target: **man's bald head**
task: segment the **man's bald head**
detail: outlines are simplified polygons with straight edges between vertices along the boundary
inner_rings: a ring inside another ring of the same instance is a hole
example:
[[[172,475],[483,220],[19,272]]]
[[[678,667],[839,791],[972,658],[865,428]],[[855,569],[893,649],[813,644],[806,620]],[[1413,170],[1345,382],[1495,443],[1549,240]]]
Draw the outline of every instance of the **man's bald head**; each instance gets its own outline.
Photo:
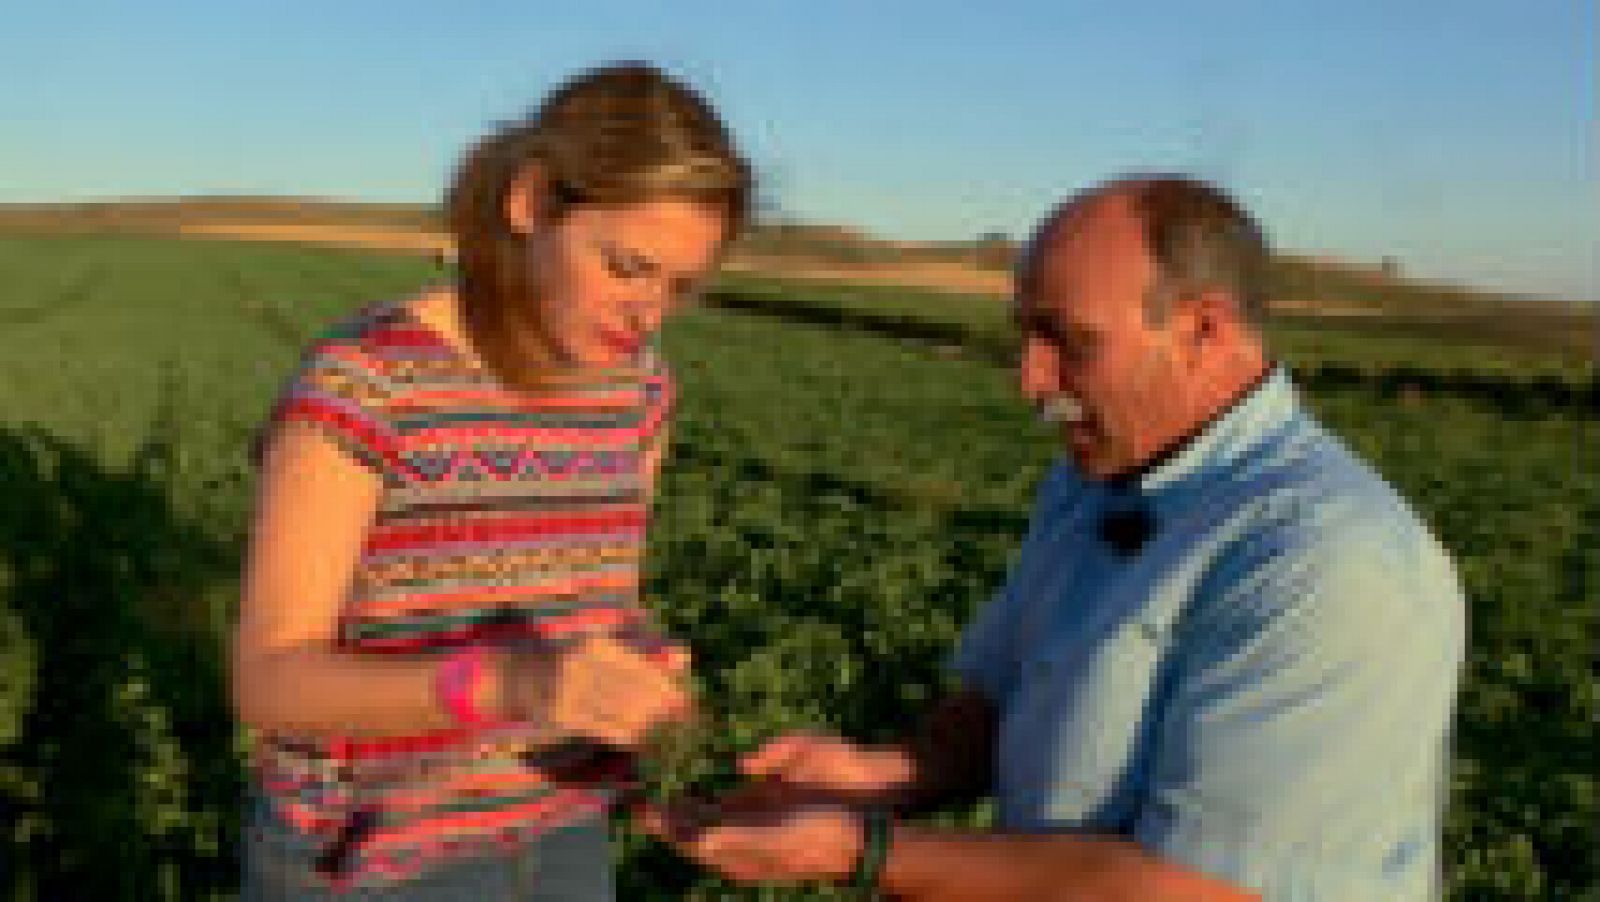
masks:
[[[1022,390],[1061,431],[1067,446],[1082,472],[1095,479],[1137,471],[1212,417],[1264,374],[1269,364],[1252,316],[1262,305],[1266,249],[1253,222],[1218,190],[1198,181],[1173,176],[1115,180],[1079,196],[1057,209],[1033,236],[1018,275],[1017,314],[1023,336],[1019,373]]]
[[[1102,227],[1116,229],[1131,223],[1136,226],[1156,269],[1157,280],[1146,300],[1146,314],[1153,323],[1164,322],[1176,298],[1186,293],[1208,289],[1225,291],[1232,297],[1242,322],[1258,329],[1265,316],[1270,250],[1258,224],[1233,200],[1216,187],[1198,179],[1173,174],[1123,177],[1098,185],[1059,205],[1041,224],[1030,241],[1022,262],[1021,279],[1027,280],[1062,238],[1094,220]]]

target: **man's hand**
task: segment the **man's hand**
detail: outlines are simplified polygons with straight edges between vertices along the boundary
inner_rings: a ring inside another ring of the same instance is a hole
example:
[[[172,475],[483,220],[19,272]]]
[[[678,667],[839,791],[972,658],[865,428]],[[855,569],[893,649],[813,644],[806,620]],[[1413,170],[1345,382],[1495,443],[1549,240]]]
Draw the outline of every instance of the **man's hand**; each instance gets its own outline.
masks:
[[[736,881],[789,883],[808,880],[844,880],[851,876],[860,857],[864,839],[859,816],[845,807],[826,805],[775,807],[760,805],[748,797],[718,805],[687,803],[668,809],[645,808],[640,817],[646,831],[676,848],[681,854]]]
[[[906,751],[897,746],[863,747],[838,737],[795,732],[773,740],[741,759],[739,768],[754,781],[750,793],[763,793],[768,802],[784,800],[791,804],[803,802],[827,802],[844,805],[896,805],[907,797],[916,778],[914,761]]]

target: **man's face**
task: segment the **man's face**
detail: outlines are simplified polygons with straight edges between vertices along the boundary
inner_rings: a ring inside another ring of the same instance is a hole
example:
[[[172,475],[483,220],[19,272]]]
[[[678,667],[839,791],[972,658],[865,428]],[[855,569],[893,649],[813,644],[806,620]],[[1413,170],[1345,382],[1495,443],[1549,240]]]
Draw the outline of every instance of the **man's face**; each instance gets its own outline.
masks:
[[[1140,224],[1127,199],[1113,197],[1082,203],[1066,211],[1040,233],[1020,274],[1016,307],[1023,341],[1020,369],[1021,390],[1048,421],[1058,424],[1068,451],[1084,475],[1101,480],[1141,466],[1192,427],[1189,369],[1192,353],[1179,338],[1176,314],[1160,326],[1147,321],[1145,299],[1156,283],[1157,269],[1145,246]]]

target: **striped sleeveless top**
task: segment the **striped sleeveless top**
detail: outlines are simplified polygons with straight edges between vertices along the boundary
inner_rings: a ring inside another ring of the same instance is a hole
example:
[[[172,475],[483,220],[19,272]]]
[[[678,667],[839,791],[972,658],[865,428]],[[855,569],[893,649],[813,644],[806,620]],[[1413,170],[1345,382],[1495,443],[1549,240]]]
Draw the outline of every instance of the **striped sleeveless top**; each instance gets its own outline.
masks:
[[[604,630],[643,641],[651,627],[638,595],[647,506],[642,469],[671,408],[671,382],[663,365],[653,357],[639,366],[585,373],[536,396],[510,390],[399,303],[369,306],[312,343],[268,423],[310,423],[382,479],[383,489],[336,626],[339,648],[353,654],[430,654],[472,643],[554,643]],[[605,810],[609,795],[602,786],[563,784],[522,763],[530,741],[526,727],[506,726],[357,741],[259,734],[251,746],[254,776],[276,815],[300,832],[343,844],[360,818],[359,838],[344,851],[337,882],[373,885],[404,879],[443,859],[511,846]]]

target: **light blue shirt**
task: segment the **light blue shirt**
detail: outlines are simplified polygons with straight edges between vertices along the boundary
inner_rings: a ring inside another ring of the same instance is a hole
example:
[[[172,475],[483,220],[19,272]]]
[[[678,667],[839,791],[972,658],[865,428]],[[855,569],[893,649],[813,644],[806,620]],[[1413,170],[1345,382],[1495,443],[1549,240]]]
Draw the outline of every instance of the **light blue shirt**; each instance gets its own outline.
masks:
[[[1041,487],[1029,534],[1005,586],[967,628],[949,666],[998,705],[1000,716],[995,783],[1000,829],[1015,832],[1081,831],[1130,837],[1156,854],[1277,900],[1419,900],[1439,897],[1439,844],[1452,714],[1465,647],[1465,603],[1448,556],[1395,491],[1304,412],[1287,375],[1279,370],[1175,455],[1137,480],[1136,494],[1156,522],[1147,544],[1131,556],[1119,556],[1098,535],[1101,515],[1126,504],[1131,492],[1084,479],[1065,463],[1053,469]]]

